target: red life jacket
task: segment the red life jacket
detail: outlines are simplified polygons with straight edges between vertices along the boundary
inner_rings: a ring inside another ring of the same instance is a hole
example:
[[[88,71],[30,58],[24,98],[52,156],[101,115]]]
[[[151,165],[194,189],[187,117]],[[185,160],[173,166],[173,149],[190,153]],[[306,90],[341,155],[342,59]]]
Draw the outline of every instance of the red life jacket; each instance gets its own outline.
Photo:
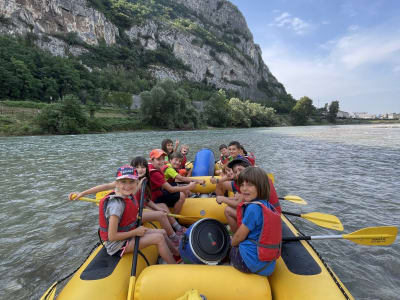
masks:
[[[119,221],[118,226],[118,232],[126,232],[131,230],[135,228],[137,223],[136,222],[139,208],[137,202],[132,195],[131,195],[123,199],[120,197],[125,203],[125,208],[123,213]],[[99,216],[100,236],[102,240],[107,241],[108,239],[108,219],[106,219],[105,214],[108,204],[108,202],[111,196],[115,195],[115,192],[111,192],[111,193],[107,195],[100,201],[99,206]]]
[[[187,160],[186,155],[183,155],[183,158],[181,164],[180,169],[185,169],[186,164]]]
[[[279,214],[281,214],[281,210],[282,211],[278,197],[278,196],[275,189],[271,179],[268,176],[269,190],[270,196],[268,202],[276,209]]]
[[[262,209],[263,221],[263,226],[258,241],[247,239],[257,245],[258,260],[263,261],[270,261],[275,260],[280,257],[281,253],[282,235],[282,227],[280,214],[275,209],[271,209],[265,205],[261,202],[257,201],[250,202],[241,202],[237,208],[237,222],[238,228],[242,224],[242,220],[244,212],[244,205],[255,204],[260,205]]]
[[[226,157],[221,154],[220,156],[220,160],[223,165],[227,164],[228,162],[229,164],[229,156]]]
[[[153,182],[150,180],[151,191],[151,200],[154,201],[159,197],[162,195],[162,188],[160,187],[154,186]],[[168,167],[168,165],[164,164],[161,169],[156,169],[152,164],[148,164],[149,173],[150,175],[150,179],[151,179],[152,174],[157,173],[161,174],[164,179],[164,172]]]
[[[248,154],[244,157],[252,164],[250,165],[255,166],[255,160],[256,158],[254,154],[250,152],[248,152]]]

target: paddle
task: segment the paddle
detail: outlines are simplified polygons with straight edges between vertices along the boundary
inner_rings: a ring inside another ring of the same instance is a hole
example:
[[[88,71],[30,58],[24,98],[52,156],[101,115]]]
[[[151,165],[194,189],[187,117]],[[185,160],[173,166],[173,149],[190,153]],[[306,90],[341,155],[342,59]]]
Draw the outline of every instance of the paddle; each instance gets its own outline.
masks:
[[[203,218],[200,216],[187,216],[175,214],[169,213],[167,213],[167,216],[170,216],[176,218]],[[96,203],[96,205],[99,205],[100,200],[86,197],[81,197],[78,199],[77,200],[89,202]],[[70,197],[74,200],[76,196],[75,194]],[[150,210],[144,209],[147,211],[152,211]]]
[[[313,212],[305,214],[299,214],[290,212],[282,211],[283,214],[288,215],[299,217],[300,217],[309,221],[319,226],[323,227],[340,231],[343,231],[343,226],[340,220],[336,216],[328,214],[326,214],[318,212]]]
[[[282,237],[282,241],[285,242],[304,240],[310,240],[333,239],[346,239],[358,244],[362,245],[379,246],[384,246],[392,244],[395,240],[397,235],[398,229],[394,226],[382,226],[380,227],[367,227],[351,233],[342,235],[311,236]]]
[[[131,300],[133,299],[133,295],[136,277],[136,272],[138,253],[139,244],[140,236],[136,236],[135,238],[135,242],[133,256],[132,264],[131,275],[129,282],[128,294],[127,295],[127,300]],[[144,178],[142,182],[141,193],[141,195],[139,205],[139,211],[137,221],[137,227],[140,227],[142,224],[142,216],[144,204],[144,199],[146,184],[147,178]]]
[[[80,197],[79,199],[75,199],[77,195],[75,194],[74,194],[71,196],[72,200],[77,200],[89,202],[96,203],[98,206],[100,202],[100,200],[86,197]]]
[[[305,205],[308,203],[305,200],[298,196],[294,195],[287,195],[283,197],[280,197],[277,199],[281,200],[285,200],[299,204]]]

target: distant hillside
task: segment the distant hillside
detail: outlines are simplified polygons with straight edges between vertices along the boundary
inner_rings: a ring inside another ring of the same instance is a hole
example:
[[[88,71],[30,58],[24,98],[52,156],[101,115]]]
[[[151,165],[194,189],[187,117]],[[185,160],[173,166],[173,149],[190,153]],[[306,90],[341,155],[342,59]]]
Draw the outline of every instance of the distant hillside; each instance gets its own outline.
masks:
[[[160,0],[156,1],[144,0],[131,1],[113,0],[3,0],[0,4],[0,33],[4,35],[23,36],[33,43],[59,57],[73,57],[75,62],[83,63],[89,71],[96,70],[107,71],[109,75],[135,79],[136,87],[124,87],[123,92],[135,93],[143,91],[153,85],[152,80],[169,78],[175,81],[191,82],[202,86],[236,91],[243,98],[265,103],[288,98],[284,86],[276,80],[262,60],[260,47],[255,43],[243,16],[233,4],[225,0]],[[121,83],[107,89],[121,91]],[[139,84],[139,80],[146,81]]]

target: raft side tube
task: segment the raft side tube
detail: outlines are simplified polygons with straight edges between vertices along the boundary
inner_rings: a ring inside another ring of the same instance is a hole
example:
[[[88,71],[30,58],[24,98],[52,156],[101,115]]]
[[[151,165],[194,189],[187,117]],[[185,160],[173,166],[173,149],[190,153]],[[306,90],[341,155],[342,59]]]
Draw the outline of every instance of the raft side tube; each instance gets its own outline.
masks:
[[[330,270],[335,277],[341,289],[337,286],[326,268],[314,250],[307,241],[299,241],[291,245],[284,246],[282,250],[282,257],[277,260],[275,269],[271,276],[268,277],[270,284],[273,297],[274,300],[301,299],[313,300],[311,299],[338,300],[355,300],[342,282],[337,277],[332,270]],[[299,236],[299,232],[290,222],[286,217],[282,215],[282,221],[284,224],[284,234]],[[302,261],[303,257],[313,260],[310,266]],[[347,293],[347,298],[343,293]]]
[[[85,300],[89,299],[104,300],[126,300],[127,296],[132,265],[132,253],[125,254],[121,259],[104,254],[105,250],[101,244],[89,257],[68,282],[57,297],[56,300]],[[140,250],[151,265],[156,264],[158,256],[158,251],[156,246],[150,246]],[[139,275],[148,265],[145,259],[140,254],[138,257],[136,274]],[[145,226],[153,228],[146,223]]]
[[[196,218],[183,218],[179,219],[179,223],[186,225],[190,225],[202,218],[210,218],[215,219],[219,221],[224,224],[227,224],[227,220],[224,213],[225,207],[228,205],[224,204],[219,204],[216,202],[216,198],[186,198],[182,208],[179,214],[185,216],[198,217]]]
[[[183,265],[157,265],[146,268],[136,280],[134,299],[138,300],[159,299],[157,300],[172,299],[176,299],[183,295],[187,291],[193,289],[198,290],[200,294],[205,296],[207,300],[218,300],[261,299],[268,300],[272,299],[269,283],[267,277],[243,273],[230,266]]]

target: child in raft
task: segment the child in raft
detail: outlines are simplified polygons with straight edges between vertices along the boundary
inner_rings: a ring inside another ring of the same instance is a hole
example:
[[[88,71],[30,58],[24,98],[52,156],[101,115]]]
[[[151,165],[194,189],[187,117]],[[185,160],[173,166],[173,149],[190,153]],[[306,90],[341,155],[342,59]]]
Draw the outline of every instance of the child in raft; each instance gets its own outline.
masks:
[[[255,155],[251,152],[246,151],[243,145],[240,145],[239,154],[248,160],[252,166],[255,166],[255,159],[256,159]]]
[[[120,257],[125,253],[133,252],[136,236],[140,236],[139,245],[139,250],[153,244],[157,247],[161,257],[169,264],[175,264],[176,262],[164,237],[165,231],[161,229],[151,229],[141,226],[136,228],[137,215],[139,210],[139,203],[135,200],[134,195],[140,187],[137,174],[135,169],[127,164],[118,168],[115,182],[115,191],[109,194],[100,201],[99,208],[99,213],[100,237],[105,243],[105,247],[109,255],[114,255],[120,252]]]
[[[194,188],[196,184],[195,182],[191,182],[187,185],[183,186],[173,186],[166,181],[164,175],[163,168],[165,171],[165,158],[167,154],[161,149],[153,149],[150,153],[150,162],[149,167],[151,187],[151,199],[156,203],[165,203],[169,208],[173,208],[173,213],[179,214],[185,201],[186,197],[185,191],[189,191]]]
[[[168,237],[174,245],[173,254],[178,256],[178,252],[177,248],[179,245],[180,240],[184,233],[185,230],[174,218],[166,216],[169,212],[168,208],[164,203],[156,204],[151,201],[151,195],[150,178],[146,159],[142,157],[135,157],[131,162],[131,166],[135,167],[140,179],[147,177],[148,180],[146,189],[145,202],[146,206],[154,211],[143,211],[142,219],[143,223],[154,221],[158,221],[161,227],[165,230]],[[99,185],[79,193],[70,193],[69,198],[71,200],[78,199],[84,196],[114,189],[116,186],[116,181],[100,185]],[[140,199],[140,190],[134,196],[138,202]]]
[[[175,145],[175,147],[171,139],[163,139],[161,145],[161,149],[166,153],[165,160],[166,164],[169,160],[169,156],[173,153],[177,151],[179,143],[180,143],[179,140],[176,140]]]
[[[231,264],[240,271],[246,273],[253,273],[264,276],[270,276],[274,270],[277,258],[279,258],[281,252],[282,228],[280,214],[269,202],[270,196],[270,190],[269,181],[267,175],[262,169],[255,167],[248,167],[241,172],[238,178],[238,182],[243,198],[243,202],[237,207],[237,230],[233,236],[231,243],[232,247],[230,253]]]
[[[219,168],[215,170],[215,174],[217,175],[221,175],[223,173],[222,170],[225,165],[229,162],[229,153],[227,145],[223,144],[222,143],[219,147],[220,154],[220,158],[217,162]]]
[[[203,184],[206,182],[203,180],[192,178],[185,177],[179,174],[179,172],[181,164],[183,158],[182,154],[177,152],[178,153],[173,153],[170,157],[170,163],[166,165],[167,167],[164,172],[165,178],[166,181],[172,185],[176,185],[176,182],[183,182],[187,183],[194,182],[199,184]]]
[[[224,203],[228,205],[227,206],[224,211],[226,217],[229,225],[232,232],[235,232],[237,228],[236,221],[236,208],[242,200],[242,196],[240,192],[240,188],[237,181],[240,173],[245,169],[250,166],[250,162],[244,158],[237,158],[229,163],[227,166],[228,168],[232,169],[234,178],[231,180],[227,177],[222,177],[221,179],[217,179],[213,178],[210,182],[214,182],[217,184],[216,189],[216,200],[218,204]],[[224,196],[226,192],[234,192],[234,197],[228,197]]]
[[[182,145],[180,149],[180,153],[182,156],[182,160],[179,169],[182,170],[186,170],[185,167],[186,167],[187,159],[187,155],[189,151],[189,146],[185,144],[186,145]],[[185,176],[186,175],[179,173],[183,176]]]

